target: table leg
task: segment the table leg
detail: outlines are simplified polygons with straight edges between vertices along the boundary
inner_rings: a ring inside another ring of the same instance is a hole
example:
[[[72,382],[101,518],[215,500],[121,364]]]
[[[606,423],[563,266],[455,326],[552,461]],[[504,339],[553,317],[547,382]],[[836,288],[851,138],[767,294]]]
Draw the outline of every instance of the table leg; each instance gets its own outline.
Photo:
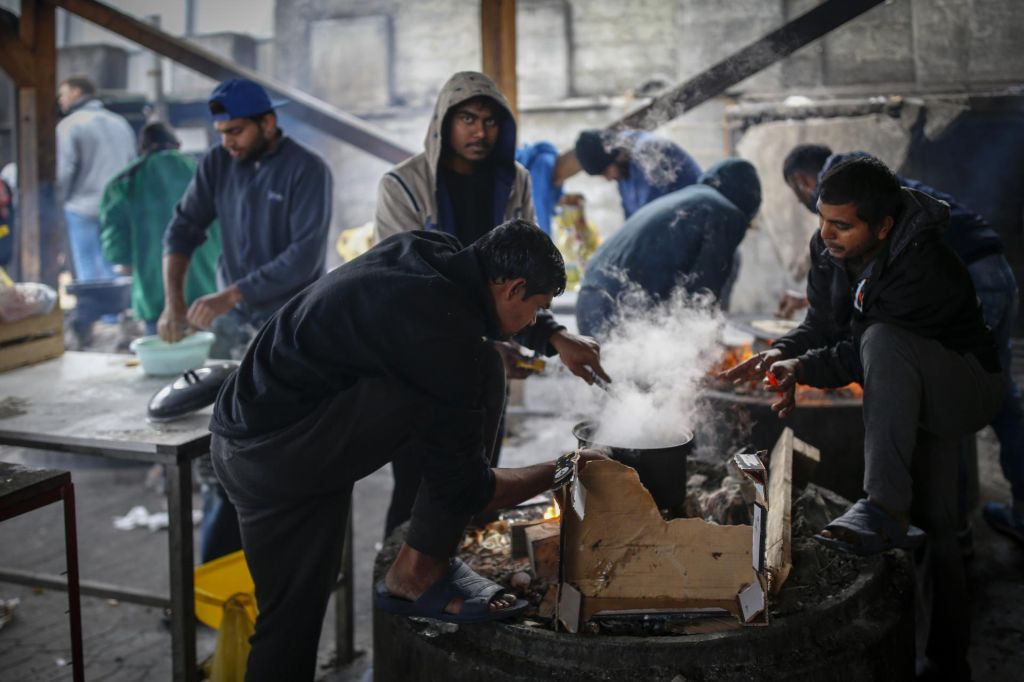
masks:
[[[197,677],[193,573],[194,569],[193,527],[192,518],[192,481],[191,462],[186,459],[183,463],[166,465],[169,526],[170,587],[172,616],[172,665],[173,679],[177,682],[194,681]]]
[[[68,483],[60,488],[63,504],[65,531],[67,578],[71,640],[72,669],[74,682],[85,682],[79,581],[75,502],[73,483]]]
[[[336,604],[336,652],[338,665],[346,665],[352,662],[355,656],[354,641],[354,608],[353,590],[354,570],[352,549],[353,539],[353,519],[351,501],[350,500],[343,550],[341,574],[338,587],[335,594]]]

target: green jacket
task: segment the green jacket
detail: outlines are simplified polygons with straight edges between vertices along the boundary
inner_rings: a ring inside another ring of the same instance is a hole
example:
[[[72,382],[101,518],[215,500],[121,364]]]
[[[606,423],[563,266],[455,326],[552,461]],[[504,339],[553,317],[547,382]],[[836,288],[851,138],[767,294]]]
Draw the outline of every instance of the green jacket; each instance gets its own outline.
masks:
[[[163,150],[149,153],[128,166],[110,181],[105,188],[100,207],[101,240],[104,257],[113,264],[131,265],[132,269],[132,307],[137,318],[146,321],[158,320],[164,305],[164,294],[162,277],[163,237],[178,202],[195,173],[196,163],[189,157],[176,150]],[[210,229],[207,241],[193,253],[185,284],[186,302],[217,291],[216,264],[221,252],[220,226],[215,223]]]

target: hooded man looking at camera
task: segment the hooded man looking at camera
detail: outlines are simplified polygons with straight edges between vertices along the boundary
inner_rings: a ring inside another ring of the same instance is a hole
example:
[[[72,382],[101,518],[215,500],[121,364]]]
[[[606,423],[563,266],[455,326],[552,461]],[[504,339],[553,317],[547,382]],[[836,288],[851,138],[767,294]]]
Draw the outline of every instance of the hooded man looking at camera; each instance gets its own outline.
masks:
[[[426,150],[391,169],[381,178],[375,222],[375,242],[380,243],[389,236],[415,230],[439,231],[456,237],[463,246],[470,246],[505,220],[518,219],[535,223],[529,172],[515,161],[516,122],[509,104],[495,83],[481,72],[460,72],[452,76],[441,88],[424,144]],[[610,382],[599,362],[599,345],[592,339],[569,333],[547,310],[540,310],[536,323],[515,338],[519,343],[546,355],[558,354],[566,367],[589,383],[597,377]],[[414,458],[396,457],[393,464],[396,482],[386,524],[386,534],[408,518],[422,473]],[[527,373],[515,366],[522,357],[515,344],[498,340],[494,347],[502,355],[509,378],[525,378]],[[492,466],[496,465],[500,447],[495,449]]]

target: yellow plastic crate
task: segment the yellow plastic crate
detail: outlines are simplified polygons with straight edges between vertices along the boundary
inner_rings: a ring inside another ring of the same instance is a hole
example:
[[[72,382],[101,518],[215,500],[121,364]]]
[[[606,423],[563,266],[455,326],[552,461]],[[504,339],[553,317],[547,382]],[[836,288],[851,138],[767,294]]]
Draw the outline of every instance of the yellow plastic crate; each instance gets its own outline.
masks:
[[[215,629],[219,628],[223,614],[223,607],[232,596],[238,595],[252,621],[255,622],[257,613],[254,584],[244,556],[244,551],[240,550],[196,567],[194,573],[195,607],[196,616],[203,623]]]

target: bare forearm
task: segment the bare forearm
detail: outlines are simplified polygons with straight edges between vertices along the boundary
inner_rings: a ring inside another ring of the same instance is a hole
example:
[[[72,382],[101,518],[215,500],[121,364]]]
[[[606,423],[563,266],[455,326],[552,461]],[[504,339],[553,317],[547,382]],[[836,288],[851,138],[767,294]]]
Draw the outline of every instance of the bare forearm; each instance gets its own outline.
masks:
[[[184,311],[186,306],[184,288],[185,276],[190,263],[190,256],[180,253],[172,253],[164,256],[163,263],[163,279],[165,295],[165,306],[177,310]]]
[[[555,466],[553,462],[549,462],[520,468],[495,469],[495,487],[494,496],[483,512],[490,512],[515,506],[521,502],[549,489],[553,483]]]

